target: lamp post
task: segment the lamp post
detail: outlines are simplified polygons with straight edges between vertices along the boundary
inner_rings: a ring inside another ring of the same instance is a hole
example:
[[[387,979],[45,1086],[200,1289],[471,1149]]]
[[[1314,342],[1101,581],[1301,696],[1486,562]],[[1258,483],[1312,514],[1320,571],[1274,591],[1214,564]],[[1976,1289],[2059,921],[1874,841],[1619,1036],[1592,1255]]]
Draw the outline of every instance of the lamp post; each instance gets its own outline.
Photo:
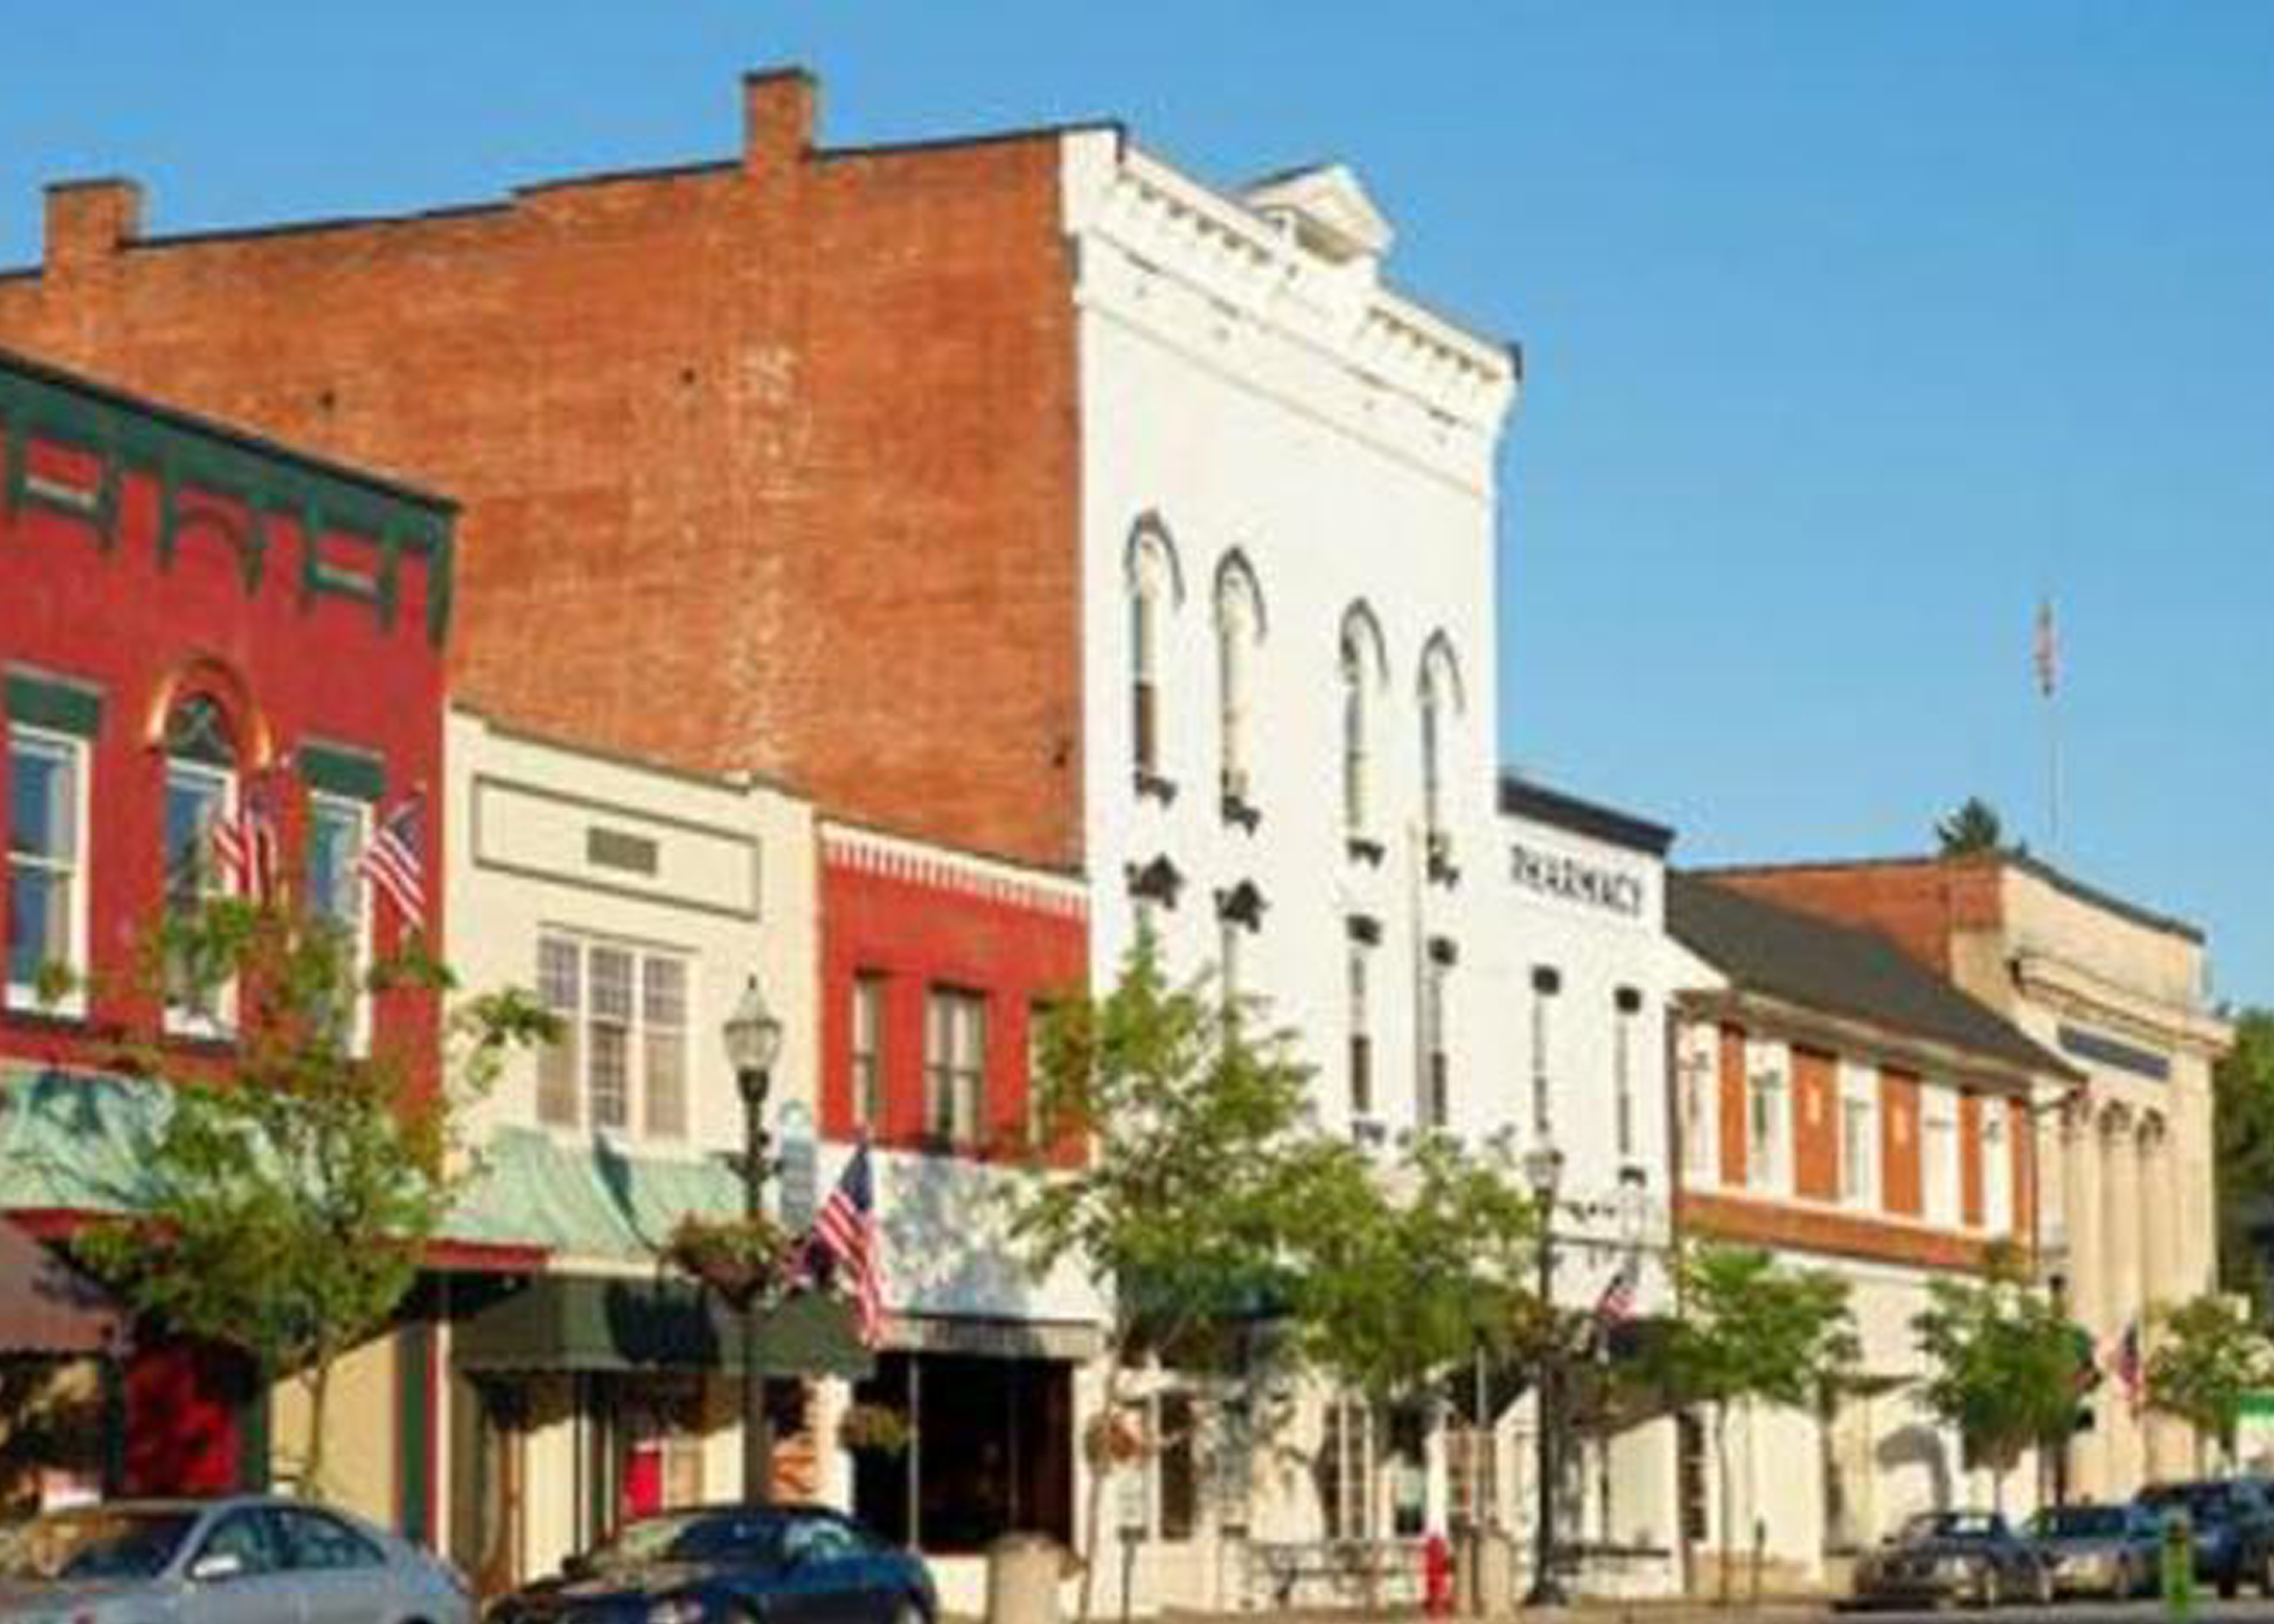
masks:
[[[1555,1505],[1561,1424],[1562,1353],[1553,1296],[1555,1263],[1555,1211],[1562,1167],[1562,1153],[1545,1141],[1524,1156],[1524,1171],[1540,1212],[1537,1288],[1547,1332],[1542,1352],[1535,1421],[1536,1503],[1533,1580],[1524,1604],[1531,1607],[1562,1606],[1568,1599],[1555,1574]]]
[[[779,1052],[783,1025],[767,1004],[754,974],[722,1028],[723,1043],[735,1077],[745,1115],[744,1194],[746,1217],[755,1222],[763,1217],[768,1137],[763,1118],[773,1066]],[[743,1307],[743,1363],[742,1407],[744,1499],[761,1505],[771,1499],[772,1439],[767,1411],[766,1378],[758,1355],[762,1291],[753,1290]]]

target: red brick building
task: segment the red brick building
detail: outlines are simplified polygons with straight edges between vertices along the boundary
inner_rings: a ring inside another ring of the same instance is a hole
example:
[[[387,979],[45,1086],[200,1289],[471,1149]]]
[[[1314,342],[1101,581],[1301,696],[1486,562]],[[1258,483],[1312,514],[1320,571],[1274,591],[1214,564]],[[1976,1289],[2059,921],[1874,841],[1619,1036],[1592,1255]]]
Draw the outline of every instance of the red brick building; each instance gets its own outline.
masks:
[[[228,1004],[162,1007],[144,947],[166,907],[242,883],[216,863],[215,832],[253,797],[275,820],[286,883],[357,932],[365,955],[391,949],[403,924],[373,897],[358,864],[378,816],[440,778],[442,647],[451,605],[454,509],[441,500],[0,353],[0,680],[4,680],[5,988],[0,997],[0,1207],[41,1236],[65,1235],[91,1212],[132,1207],[132,1136],[154,1086],[111,1075],[121,1033],[153,1033],[183,1069],[226,1063]],[[238,1437],[238,1415],[261,1410],[226,1359],[141,1341],[124,1366],[131,1454],[112,1467],[138,1489],[213,1489],[267,1470]],[[403,991],[374,1000],[367,1041],[424,1069],[433,1064],[437,1012],[431,996]],[[22,1304],[0,1301],[0,1346],[36,1352],[11,1335]],[[439,856],[428,831],[429,918],[440,918]]]
[[[44,264],[0,279],[0,342],[435,487],[465,503],[454,691],[478,709],[552,733],[698,769],[752,769],[796,783],[826,809],[1027,861],[1068,867],[1081,856],[1076,307],[1061,215],[1062,142],[1053,131],[872,150],[817,147],[814,83],[792,72],[746,81],[744,148],[738,160],[522,187],[508,201],[403,217],[157,237],[141,231],[139,189],[112,180],[50,189]],[[546,659],[527,658],[530,623],[545,626]],[[672,636],[625,636],[629,612]]]

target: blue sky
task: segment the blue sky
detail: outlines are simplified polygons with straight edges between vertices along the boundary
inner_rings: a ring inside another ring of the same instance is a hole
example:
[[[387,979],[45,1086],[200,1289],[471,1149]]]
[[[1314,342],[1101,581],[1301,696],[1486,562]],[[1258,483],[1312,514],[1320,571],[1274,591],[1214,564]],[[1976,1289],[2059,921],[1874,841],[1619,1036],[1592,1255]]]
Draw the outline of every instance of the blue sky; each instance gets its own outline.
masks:
[[[2045,847],[2045,719],[2029,678],[2029,623],[2040,593],[2055,596],[2065,660],[2059,716],[2067,817],[2058,859],[2086,878],[2208,927],[2224,996],[2274,1002],[2274,866],[2266,856],[2274,499],[2274,5],[2254,4],[478,4],[40,6],[0,2],[0,265],[36,259],[42,181],[119,171],[146,183],[152,229],[173,230],[465,201],[559,173],[727,155],[737,144],[737,71],[795,60],[823,75],[826,141],[914,139],[1098,115],[1122,117],[1148,147],[1222,183],[1320,156],[1352,161],[1401,229],[1394,274],[1427,301],[1526,346],[1530,387],[1508,441],[1502,538],[1503,746],[1509,758],[1567,786],[1675,822],[1695,861],[1916,850],[1939,812],[1977,792]]]

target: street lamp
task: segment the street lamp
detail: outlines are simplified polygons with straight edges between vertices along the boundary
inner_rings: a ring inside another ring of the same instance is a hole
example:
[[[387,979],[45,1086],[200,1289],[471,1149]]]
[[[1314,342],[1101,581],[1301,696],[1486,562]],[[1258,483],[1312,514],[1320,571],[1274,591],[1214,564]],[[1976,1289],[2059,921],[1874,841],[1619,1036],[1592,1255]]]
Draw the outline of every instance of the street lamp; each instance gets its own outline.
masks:
[[[1524,1175],[1536,1199],[1540,1224],[1538,1244],[1538,1293],[1547,1332],[1542,1349],[1535,1420],[1535,1462],[1536,1491],[1534,1577],[1524,1605],[1537,1607],[1561,1606],[1568,1601],[1555,1573],[1555,1503],[1561,1412],[1561,1348],[1554,1301],[1555,1246],[1554,1217],[1563,1163],[1562,1153],[1544,1141],[1524,1156]]]
[[[763,1216],[768,1137],[763,1118],[771,1083],[771,1071],[781,1048],[782,1023],[766,1004],[756,975],[751,975],[736,1006],[723,1025],[721,1035],[745,1110],[744,1188],[746,1217],[755,1228]],[[759,1357],[759,1325],[763,1292],[753,1290],[744,1306],[742,1395],[742,1402],[744,1498],[760,1505],[771,1500],[772,1440],[767,1410],[766,1380]]]

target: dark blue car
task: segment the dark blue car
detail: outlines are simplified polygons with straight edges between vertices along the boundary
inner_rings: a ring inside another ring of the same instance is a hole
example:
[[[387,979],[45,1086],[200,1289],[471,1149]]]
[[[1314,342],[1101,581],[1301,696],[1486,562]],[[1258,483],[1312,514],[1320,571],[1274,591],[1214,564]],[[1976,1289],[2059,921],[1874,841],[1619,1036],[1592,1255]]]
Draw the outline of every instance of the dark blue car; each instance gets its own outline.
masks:
[[[827,1507],[720,1506],[666,1513],[629,1524],[612,1542],[567,1562],[561,1575],[525,1587],[493,1603],[485,1616],[486,1624],[932,1624],[937,1604],[930,1575],[920,1560]]]

